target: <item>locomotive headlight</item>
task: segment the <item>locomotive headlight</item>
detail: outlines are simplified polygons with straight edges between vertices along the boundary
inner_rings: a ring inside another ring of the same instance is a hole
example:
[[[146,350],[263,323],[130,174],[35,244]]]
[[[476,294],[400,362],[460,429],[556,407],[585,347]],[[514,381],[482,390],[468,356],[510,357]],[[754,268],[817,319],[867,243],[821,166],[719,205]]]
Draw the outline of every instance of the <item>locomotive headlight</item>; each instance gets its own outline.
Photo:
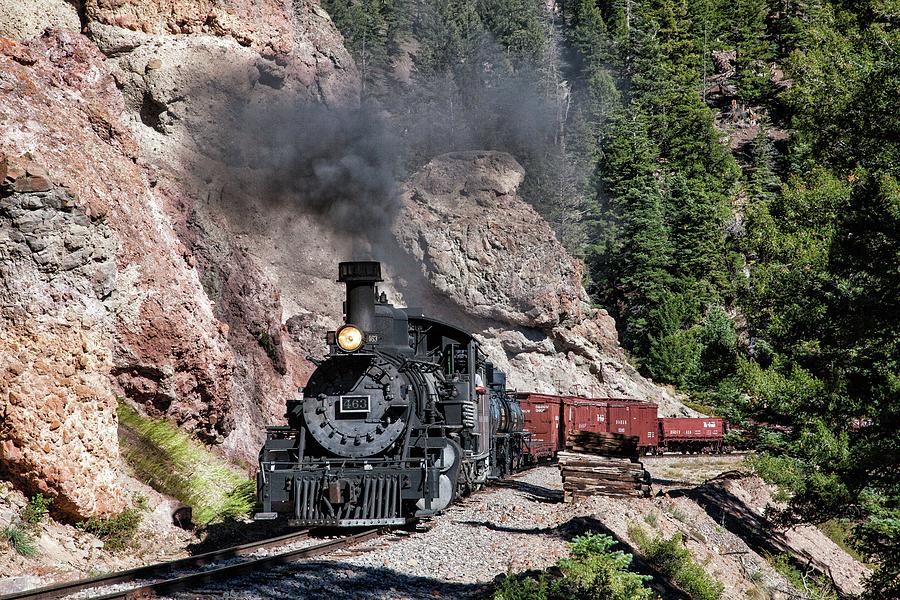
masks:
[[[348,352],[352,352],[357,350],[362,346],[363,340],[363,335],[360,329],[352,325],[346,325],[337,332],[337,343],[341,350]]]

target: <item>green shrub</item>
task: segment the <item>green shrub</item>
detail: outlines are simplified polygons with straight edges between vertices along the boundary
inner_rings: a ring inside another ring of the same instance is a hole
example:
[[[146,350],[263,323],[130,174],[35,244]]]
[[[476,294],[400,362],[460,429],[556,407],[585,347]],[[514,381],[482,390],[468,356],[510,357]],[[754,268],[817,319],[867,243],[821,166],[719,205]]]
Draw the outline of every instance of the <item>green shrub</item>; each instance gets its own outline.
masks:
[[[145,417],[121,401],[118,412],[121,427],[120,446],[125,460],[139,478],[161,493],[175,497],[193,509],[193,521],[200,525],[248,516],[256,504],[255,483],[234,467],[202,446],[183,431],[163,420]]]
[[[575,538],[569,545],[572,557],[558,561],[561,577],[551,580],[545,573],[538,578],[517,578],[511,574],[497,587],[492,596],[494,600],[650,600],[654,593],[643,584],[649,577],[639,575],[628,570],[633,557],[623,552],[610,550],[616,544],[613,538],[600,534],[588,534]]]
[[[3,529],[0,533],[5,541],[20,555],[24,557],[31,557],[37,554],[37,549],[34,538],[27,528],[20,525],[11,524]]]
[[[770,563],[772,567],[787,579],[796,589],[807,592],[809,597],[813,600],[837,600],[838,595],[829,582],[823,577],[812,577],[804,574],[793,564],[790,555],[784,553],[777,555],[765,555],[766,560]]]
[[[493,600],[549,600],[549,585],[547,577],[543,574],[536,580],[530,577],[518,578],[510,573],[506,577],[496,589],[492,596]]]
[[[683,534],[677,533],[668,539],[661,537],[651,539],[637,524],[631,524],[628,529],[628,536],[636,542],[648,562],[676,584],[694,600],[717,600],[724,591],[723,585],[709,576],[701,564],[697,563],[684,543]]]
[[[95,535],[104,542],[104,547],[111,551],[119,551],[133,546],[135,535],[142,519],[140,508],[129,508],[110,518],[104,519],[92,518],[86,521],[78,523],[77,527],[82,530]]]
[[[27,525],[36,525],[41,522],[48,513],[53,500],[52,498],[44,498],[43,494],[37,492],[29,501],[22,511],[21,516],[22,521]]]
[[[658,521],[657,517],[655,513],[649,513],[644,516],[644,521],[649,525],[654,528],[658,527]]]
[[[628,571],[633,556],[620,551],[611,551],[616,541],[609,536],[600,534],[591,534],[577,537],[569,544],[572,558],[560,560],[559,566],[564,575],[562,587],[568,591],[570,598],[621,600],[650,600],[653,596],[652,591],[644,586],[644,582],[651,578]]]
[[[775,456],[765,453],[749,455],[744,462],[760,477],[768,483],[778,486],[784,493],[780,495],[786,500],[787,496],[795,494],[801,487],[807,471],[806,465],[800,460],[784,456]]]

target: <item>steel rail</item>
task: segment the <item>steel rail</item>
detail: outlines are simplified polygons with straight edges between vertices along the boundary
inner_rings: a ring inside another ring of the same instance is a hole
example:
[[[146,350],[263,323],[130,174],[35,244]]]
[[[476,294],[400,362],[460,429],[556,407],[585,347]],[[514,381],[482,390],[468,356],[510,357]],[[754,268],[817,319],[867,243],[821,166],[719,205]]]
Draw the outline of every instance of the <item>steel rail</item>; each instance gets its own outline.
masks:
[[[733,451],[725,453],[708,453],[698,452],[685,454],[675,451],[671,451],[663,454],[648,454],[640,456],[638,460],[645,461],[651,461],[661,459],[677,459],[700,460],[704,459],[708,460],[712,459],[734,457],[741,457],[749,455],[749,451]]]
[[[93,596],[90,600],[134,600],[147,598],[162,592],[171,592],[185,589],[214,580],[220,581],[225,578],[234,577],[258,570],[263,567],[267,568],[329,553],[376,537],[381,534],[382,528],[374,528],[363,532],[311,546],[269,556],[249,560],[221,567],[154,582],[120,591],[98,596]]]
[[[200,567],[217,561],[250,554],[259,550],[282,546],[309,537],[309,530],[302,530],[279,536],[213,551],[193,556],[88,578],[0,596],[0,600],[49,600],[62,597],[85,589],[105,586],[145,578],[157,577],[164,572],[191,567]]]

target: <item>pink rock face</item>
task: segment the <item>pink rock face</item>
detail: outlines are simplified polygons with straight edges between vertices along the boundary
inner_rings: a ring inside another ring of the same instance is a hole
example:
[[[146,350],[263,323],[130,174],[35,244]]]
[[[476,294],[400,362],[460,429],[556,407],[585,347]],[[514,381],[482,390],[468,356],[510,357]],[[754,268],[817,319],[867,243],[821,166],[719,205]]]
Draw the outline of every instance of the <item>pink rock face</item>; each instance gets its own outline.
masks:
[[[0,154],[0,308],[0,461],[2,468],[31,492],[39,492],[54,498],[54,510],[74,518],[111,514],[125,507],[118,482],[118,441],[116,433],[116,400],[107,375],[112,363],[113,316],[103,302],[114,288],[116,244],[105,222],[86,215],[66,189],[50,185],[42,168],[29,157],[10,158]]]
[[[262,76],[264,81],[280,87],[285,79],[294,80],[311,89],[313,96],[329,104],[334,104],[358,95],[359,79],[356,67],[329,15],[314,1],[242,0],[86,0],[84,12],[90,36],[104,38],[102,30],[105,26],[150,34],[153,39],[162,40],[170,34],[200,34],[180,38],[189,45],[205,36],[230,38],[263,60]],[[195,64],[189,60],[178,66],[189,68]],[[200,67],[210,67],[214,74],[215,65],[198,63]]]
[[[153,194],[139,164],[139,150],[130,132],[120,121],[124,105],[113,80],[102,62],[102,56],[84,36],[61,31],[14,47],[27,61],[4,56],[3,81],[15,81],[17,86],[1,109],[7,121],[3,148],[10,156],[30,149],[35,162],[46,166],[53,181],[71,190],[75,204],[91,217],[103,217],[117,238],[115,289],[107,301],[116,323],[112,374],[125,393],[211,438],[229,431],[225,405],[233,362],[196,271],[187,263],[187,252],[178,240],[159,199]]]
[[[271,52],[288,53],[292,44],[290,4],[273,0],[254,2],[247,0],[86,0],[85,13],[89,20],[152,34],[183,34],[200,33],[231,36],[243,45],[267,49]]]
[[[0,39],[0,86],[5,92],[0,118],[5,124],[0,143],[0,151],[13,158],[29,152],[29,160],[47,171],[21,182],[21,175],[7,189],[27,207],[45,186],[40,177],[67,191],[55,203],[90,223],[99,223],[113,245],[102,294],[85,309],[67,292],[44,292],[36,287],[10,284],[33,279],[25,269],[28,261],[5,263],[3,281],[19,294],[5,304],[24,308],[24,316],[6,326],[7,344],[17,343],[26,372],[43,376],[16,390],[16,410],[10,402],[4,424],[15,448],[5,445],[4,457],[25,456],[11,468],[35,486],[72,478],[72,489],[55,488],[60,499],[57,508],[78,515],[103,513],[121,504],[112,493],[109,501],[100,500],[116,471],[115,402],[108,375],[124,395],[128,395],[210,440],[231,431],[227,401],[230,391],[233,357],[200,280],[139,163],[138,148],[129,130],[120,123],[124,103],[98,51],[84,36],[59,31],[23,44]],[[42,274],[54,281],[78,265],[78,253],[85,245],[63,229],[62,258],[45,259],[44,236],[29,246]],[[39,462],[36,452],[68,454],[69,448],[45,436],[64,438],[66,428],[51,429],[55,422],[83,424],[91,433],[69,460]],[[65,363],[81,361],[78,341],[82,335],[103,340],[103,360],[86,358],[85,376],[93,385],[85,385]],[[82,482],[73,471],[78,463],[90,468],[94,460],[110,473],[75,494]],[[55,394],[67,412],[55,415],[41,406],[47,393]],[[48,236],[66,223],[62,219],[46,219]],[[79,236],[86,225],[78,220],[73,226]],[[42,357],[44,337],[52,351]],[[34,213],[25,213],[26,229]],[[93,325],[83,323],[88,314]]]
[[[90,216],[104,219],[117,243],[113,291],[103,301],[112,319],[109,376],[115,394],[137,402],[151,415],[164,416],[207,441],[221,444],[231,458],[252,464],[261,442],[264,425],[282,418],[285,399],[303,384],[311,366],[304,357],[321,346],[322,324],[287,335],[283,324],[280,294],[215,211],[208,210],[210,179],[196,175],[230,169],[213,150],[233,99],[268,105],[282,97],[331,105],[358,104],[359,80],[355,66],[329,16],[314,2],[275,3],[115,1],[99,0],[85,4],[86,36],[61,31],[26,43],[2,42],[4,65],[0,88],[10,99],[0,109],[5,126],[0,147],[13,157],[27,151],[50,172],[12,174],[16,192],[38,191],[54,184],[69,186],[75,204]]]

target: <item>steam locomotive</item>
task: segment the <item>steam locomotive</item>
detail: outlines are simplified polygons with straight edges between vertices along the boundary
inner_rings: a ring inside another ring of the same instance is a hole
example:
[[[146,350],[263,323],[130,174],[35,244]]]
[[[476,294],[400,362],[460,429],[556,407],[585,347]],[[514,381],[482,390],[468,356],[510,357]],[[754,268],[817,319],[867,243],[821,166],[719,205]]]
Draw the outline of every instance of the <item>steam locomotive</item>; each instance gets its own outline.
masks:
[[[300,398],[287,401],[287,425],[267,427],[267,439],[261,451],[257,486],[260,509],[256,519],[288,518],[295,525],[359,526],[404,524],[409,518],[435,514],[457,497],[518,468],[523,458],[523,412],[515,397],[506,393],[505,375],[489,363],[470,334],[450,324],[425,316],[420,309],[394,307],[375,286],[382,280],[378,262],[340,262],[338,281],[346,285],[345,324],[327,335],[328,356],[319,361]]]

